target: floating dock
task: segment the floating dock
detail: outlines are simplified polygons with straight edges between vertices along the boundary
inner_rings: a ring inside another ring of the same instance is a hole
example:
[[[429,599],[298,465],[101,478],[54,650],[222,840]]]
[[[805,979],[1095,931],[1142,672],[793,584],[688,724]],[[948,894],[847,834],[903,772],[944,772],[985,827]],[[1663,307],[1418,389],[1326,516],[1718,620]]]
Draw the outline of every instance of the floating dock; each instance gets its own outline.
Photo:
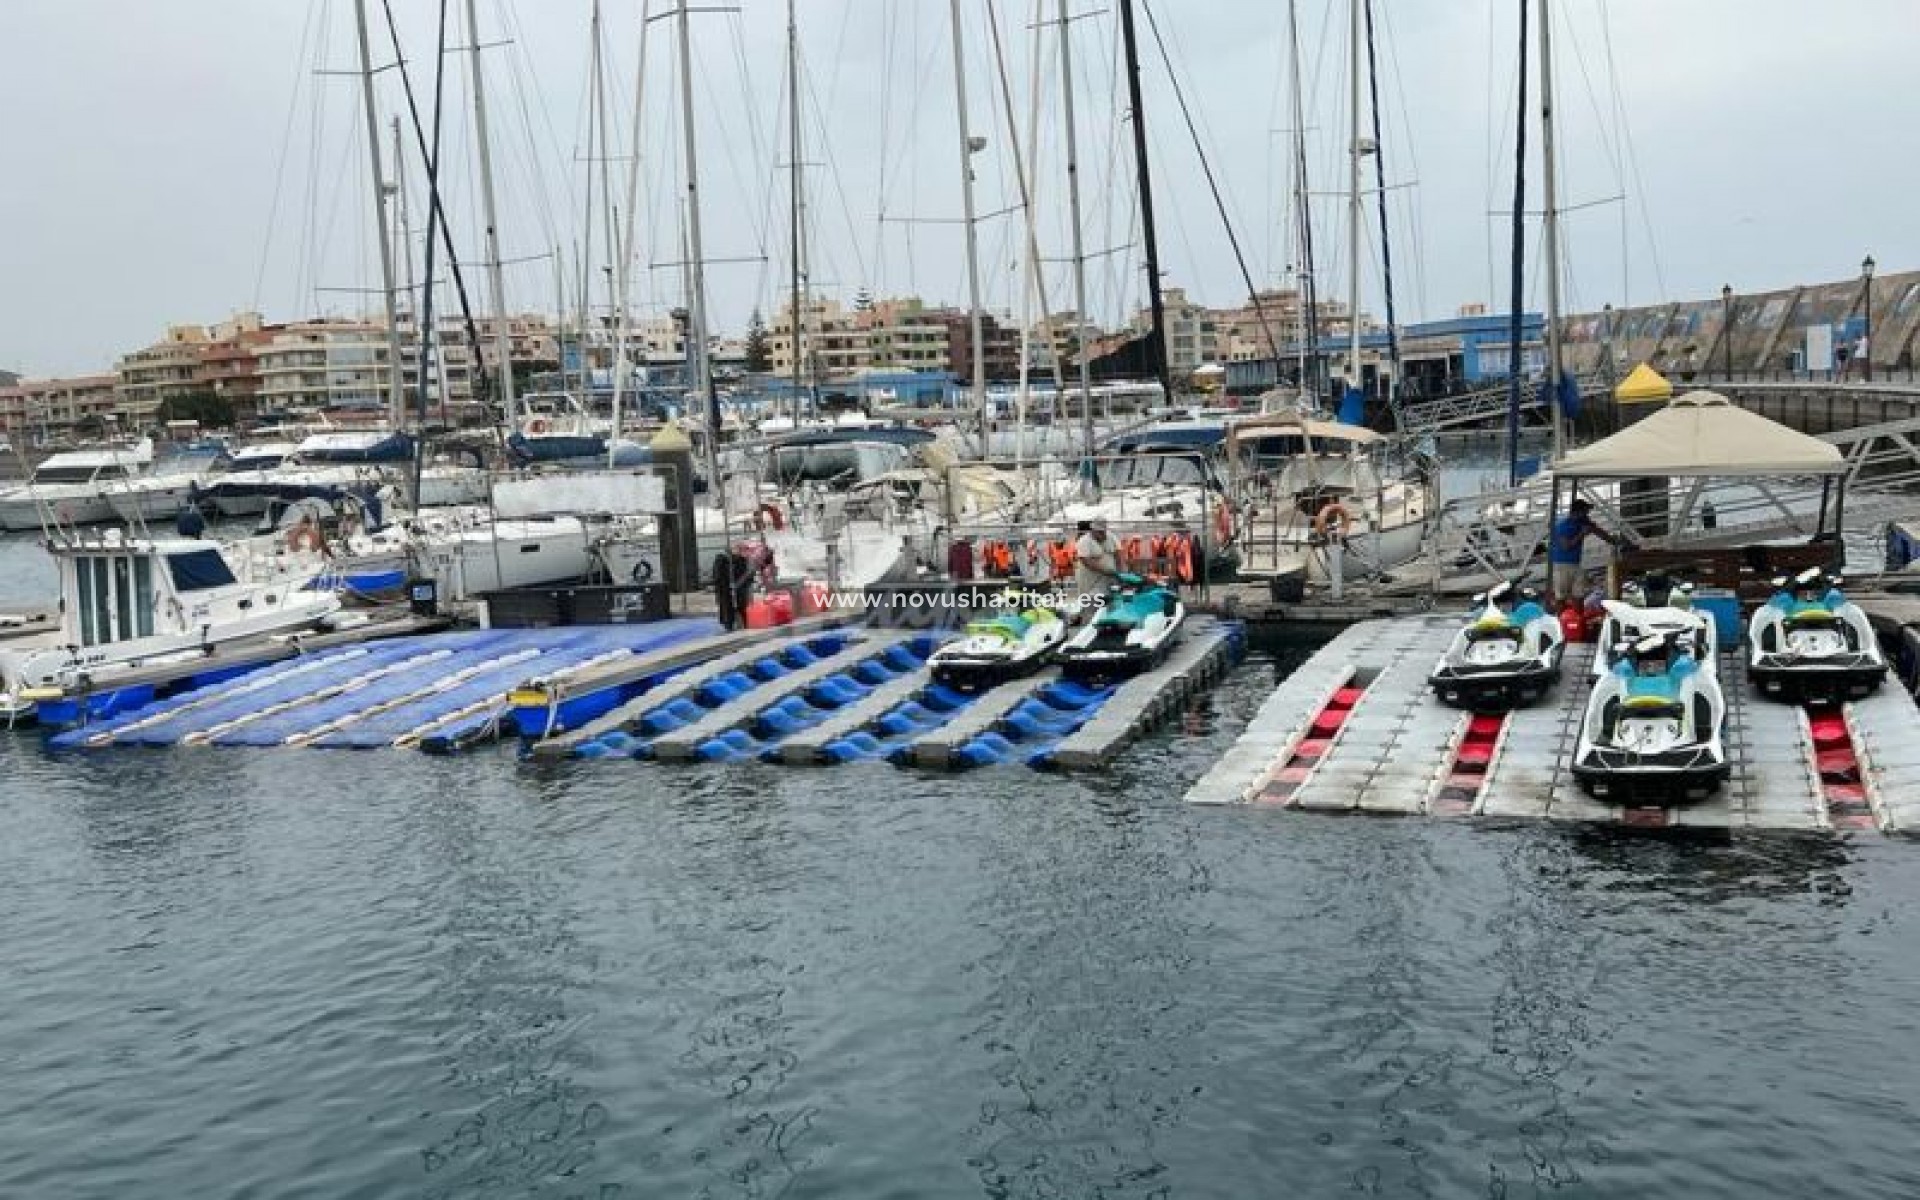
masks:
[[[939,639],[927,633],[880,631],[848,636],[828,655],[809,645],[797,661],[792,646],[769,645],[704,678],[678,682],[634,701],[574,734],[540,742],[531,751],[536,757],[641,758],[663,761],[746,761],[822,766],[871,760],[955,770],[1001,763],[1077,770],[1103,765],[1197,691],[1214,683],[1244,651],[1244,631],[1238,624],[1195,616],[1162,665],[1113,686],[1093,686],[1063,679],[1050,668],[975,695],[932,681],[924,665]]]
[[[667,676],[728,642],[713,637],[717,627],[707,619],[680,619],[640,625],[451,632],[342,647],[308,654],[60,734],[50,740],[55,748],[192,745],[339,748],[408,747],[453,749],[500,734],[511,720],[511,694],[520,682],[536,676],[556,679],[609,663],[643,663],[656,679]]]
[[[1425,680],[1465,618],[1452,615],[1362,623],[1336,636],[1273,692],[1234,745],[1187,794],[1188,802],[1209,805],[1247,804],[1316,811],[1579,821],[1657,828],[1842,830],[1875,829],[1890,832],[1920,828],[1920,714],[1911,698],[1892,680],[1869,698],[1828,710],[1806,710],[1761,698],[1747,679],[1739,651],[1724,653],[1717,667],[1728,705],[1724,739],[1733,773],[1727,784],[1708,800],[1662,807],[1613,804],[1585,795],[1568,769],[1592,681],[1592,646],[1568,646],[1559,684],[1536,704],[1500,716],[1468,714],[1440,705]]]

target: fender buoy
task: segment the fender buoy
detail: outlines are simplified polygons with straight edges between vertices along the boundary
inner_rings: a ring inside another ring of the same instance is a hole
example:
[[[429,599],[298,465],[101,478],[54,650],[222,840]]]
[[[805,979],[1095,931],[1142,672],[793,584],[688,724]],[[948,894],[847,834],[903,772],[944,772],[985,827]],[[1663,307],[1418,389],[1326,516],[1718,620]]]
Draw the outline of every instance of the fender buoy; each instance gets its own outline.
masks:
[[[1338,501],[1331,501],[1322,507],[1315,515],[1312,522],[1312,532],[1317,536],[1329,539],[1339,538],[1344,539],[1352,528],[1353,518],[1349,510]]]
[[[1215,507],[1215,516],[1214,529],[1216,545],[1224,545],[1231,541],[1233,532],[1232,515],[1230,507],[1227,503],[1223,502]]]
[[[542,435],[547,433],[551,427],[546,418],[542,417],[535,417],[527,423],[526,429],[529,434],[536,435]]]

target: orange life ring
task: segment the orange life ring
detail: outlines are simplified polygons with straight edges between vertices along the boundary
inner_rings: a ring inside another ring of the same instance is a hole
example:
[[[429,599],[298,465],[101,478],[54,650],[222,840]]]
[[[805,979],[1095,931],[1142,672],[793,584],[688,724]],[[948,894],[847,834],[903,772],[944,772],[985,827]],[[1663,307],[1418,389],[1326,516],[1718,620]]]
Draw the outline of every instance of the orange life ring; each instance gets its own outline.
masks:
[[[552,428],[545,417],[535,417],[527,423],[527,433],[534,435],[544,435]]]
[[[324,539],[318,527],[304,522],[293,527],[287,533],[286,543],[289,550],[295,552],[306,550],[317,551],[324,549]]]
[[[756,511],[756,521],[757,527],[761,523],[775,531],[782,531],[785,527],[784,515],[775,504],[768,502],[760,505]]]
[[[1346,538],[1353,525],[1353,517],[1350,511],[1338,501],[1330,501],[1317,512],[1312,521],[1312,531],[1317,536],[1328,538]],[[1338,532],[1333,532],[1332,528],[1337,522]]]

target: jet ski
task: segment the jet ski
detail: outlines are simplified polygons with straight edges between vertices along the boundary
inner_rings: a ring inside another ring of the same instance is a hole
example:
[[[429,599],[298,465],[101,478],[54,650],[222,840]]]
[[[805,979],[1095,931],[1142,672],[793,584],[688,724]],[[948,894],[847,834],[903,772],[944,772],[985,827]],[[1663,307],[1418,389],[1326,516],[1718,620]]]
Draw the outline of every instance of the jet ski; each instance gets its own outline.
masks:
[[[1714,622],[1697,615],[1692,606],[1693,585],[1658,573],[1631,578],[1621,585],[1621,599],[1602,601],[1605,614],[1597,640],[1594,668],[1595,678],[1604,677],[1633,645],[1652,633],[1677,632],[1691,642],[1689,651],[1701,669],[1717,674],[1716,660],[1717,642]]]
[[[1587,794],[1610,801],[1669,803],[1707,798],[1728,778],[1729,767],[1722,736],[1726,704],[1716,677],[1694,654],[1698,641],[1685,630],[1673,629],[1646,634],[1621,650],[1605,674],[1594,683],[1570,770]]]
[[[967,623],[959,640],[937,650],[928,661],[934,680],[967,691],[981,690],[1039,669],[1066,638],[1067,626],[1059,614],[1028,599],[1023,593],[1009,593],[1004,609],[995,615]]]
[[[1834,703],[1864,697],[1880,686],[1888,667],[1866,613],[1846,599],[1840,588],[1841,578],[1815,566],[1790,579],[1775,579],[1775,595],[1755,611],[1748,625],[1748,673],[1765,696],[1790,702]]]
[[[1478,712],[1496,712],[1535,701],[1558,679],[1565,640],[1559,621],[1546,612],[1531,589],[1519,590],[1504,582],[1474,600],[1471,618],[1457,633],[1429,677],[1429,686],[1443,703]]]
[[[1184,621],[1187,609],[1176,593],[1164,585],[1137,575],[1122,573],[1107,594],[1097,614],[1069,637],[1055,656],[1066,677],[1084,679],[1116,678],[1134,674],[1159,663],[1171,648]]]

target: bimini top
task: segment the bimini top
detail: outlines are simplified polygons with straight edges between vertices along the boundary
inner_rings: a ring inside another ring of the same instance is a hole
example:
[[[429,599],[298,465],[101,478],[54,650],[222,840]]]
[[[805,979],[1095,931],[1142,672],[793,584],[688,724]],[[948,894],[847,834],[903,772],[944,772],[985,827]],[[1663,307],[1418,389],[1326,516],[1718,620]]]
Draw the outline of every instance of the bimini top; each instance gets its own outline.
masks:
[[[1382,435],[1366,427],[1323,419],[1307,417],[1289,411],[1257,415],[1232,421],[1228,427],[1228,441],[1233,443],[1267,437],[1302,436],[1312,441],[1337,441],[1360,444],[1383,441]]]
[[[1723,396],[1706,390],[1679,395],[1663,408],[1614,435],[1563,456],[1553,467],[1556,474],[1571,477],[1747,477],[1772,475],[1831,476],[1844,473],[1845,461],[1837,447],[1734,405]]]

